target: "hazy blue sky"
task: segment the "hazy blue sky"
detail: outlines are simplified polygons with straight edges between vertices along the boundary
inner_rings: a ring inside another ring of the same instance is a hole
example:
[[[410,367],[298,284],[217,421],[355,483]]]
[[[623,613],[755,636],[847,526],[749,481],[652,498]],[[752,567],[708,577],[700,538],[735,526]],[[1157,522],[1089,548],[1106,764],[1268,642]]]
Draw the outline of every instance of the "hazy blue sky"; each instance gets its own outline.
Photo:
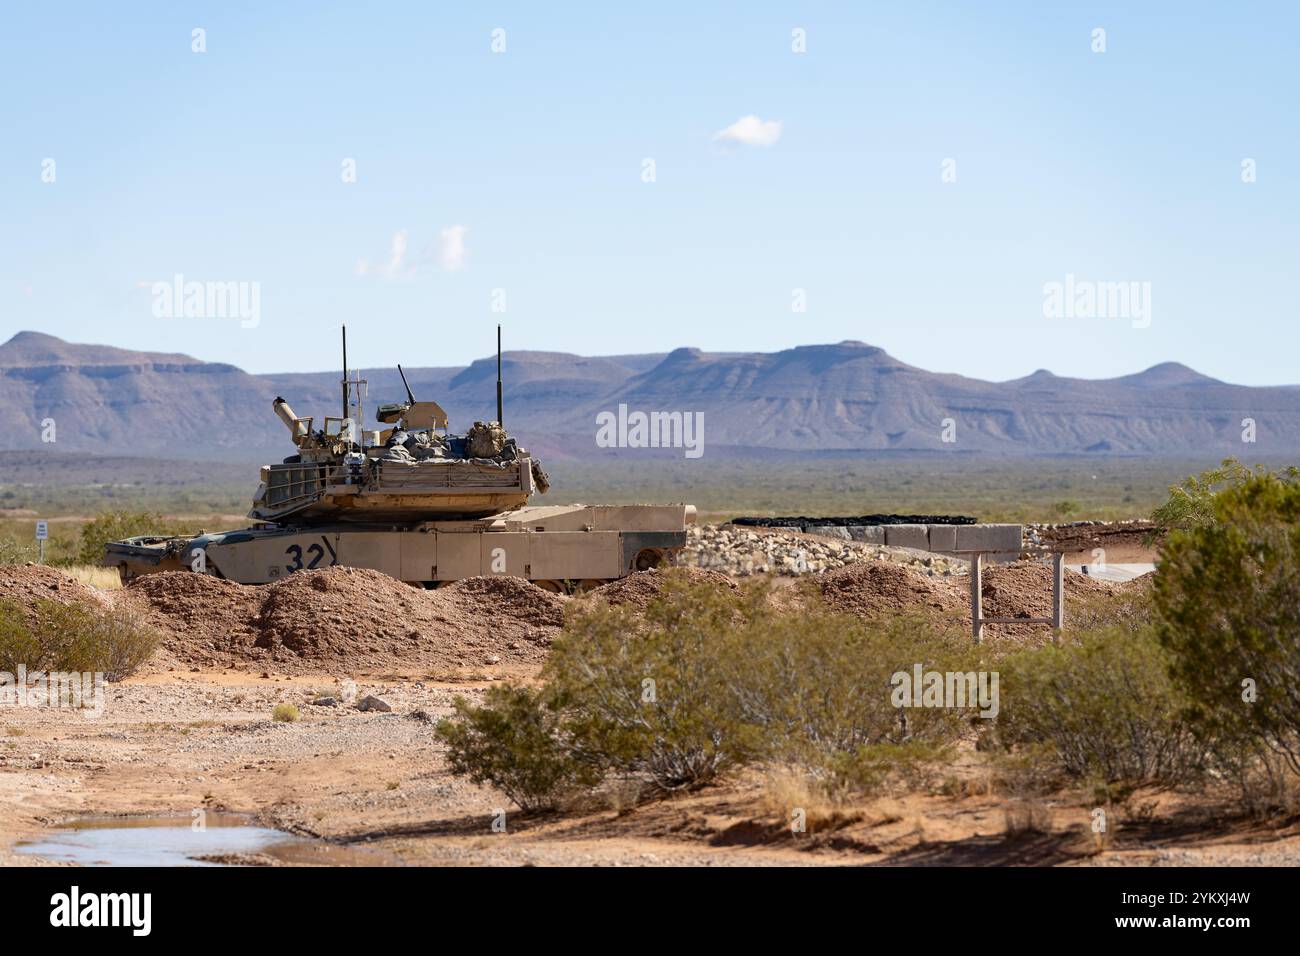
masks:
[[[349,322],[355,364],[459,364],[491,352],[496,320],[505,321],[507,347],[610,354],[690,347],[738,352],[859,338],[924,368],[1006,380],[1045,366],[1060,374],[1105,378],[1173,359],[1230,382],[1300,383],[1300,56],[1300,3],[997,3],[491,4],[48,3],[6,7],[0,44],[0,224],[0,341],[22,328],[131,348],[186,352],[259,372],[336,368],[338,323]],[[187,280],[259,283],[261,321],[247,329],[235,318],[156,318],[151,283],[181,273]],[[1150,282],[1150,327],[1122,318],[1045,318],[1044,283],[1077,280]],[[717,138],[746,116],[751,136]],[[806,289],[807,312],[792,312],[793,289]],[[205,29],[206,53],[192,52],[193,28]],[[1254,159],[1258,181],[1242,182],[1242,160]],[[791,50],[794,29],[806,30],[806,53]],[[505,289],[506,313],[493,313],[493,289]],[[343,182],[344,160],[356,160],[356,183]],[[504,29],[505,52],[492,52],[493,29]],[[1096,27],[1105,29],[1105,53],[1092,52]],[[955,160],[956,182],[940,178],[947,158]],[[653,159],[656,182],[643,182],[643,160]]]

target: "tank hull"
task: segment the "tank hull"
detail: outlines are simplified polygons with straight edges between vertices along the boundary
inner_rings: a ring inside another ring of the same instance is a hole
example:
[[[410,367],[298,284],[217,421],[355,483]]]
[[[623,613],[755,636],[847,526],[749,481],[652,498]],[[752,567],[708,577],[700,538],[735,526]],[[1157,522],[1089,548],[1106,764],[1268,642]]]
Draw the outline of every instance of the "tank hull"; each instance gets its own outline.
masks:
[[[408,583],[430,587],[477,575],[505,575],[525,578],[556,590],[569,591],[625,576],[631,572],[674,562],[686,539],[686,527],[695,520],[691,506],[570,506],[528,507],[483,519],[431,521],[400,528],[343,523],[306,526],[263,526],[190,538],[135,538],[107,544],[104,565],[117,568],[124,581],[143,574],[185,569],[247,584],[268,584],[297,572],[343,566],[374,569]]]

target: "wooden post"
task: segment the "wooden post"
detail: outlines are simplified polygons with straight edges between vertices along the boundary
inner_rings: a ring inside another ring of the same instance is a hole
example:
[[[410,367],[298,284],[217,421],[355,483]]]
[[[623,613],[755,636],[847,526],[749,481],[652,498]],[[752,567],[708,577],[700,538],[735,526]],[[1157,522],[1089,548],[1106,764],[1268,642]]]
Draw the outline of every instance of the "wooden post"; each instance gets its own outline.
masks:
[[[980,644],[982,636],[982,577],[981,573],[982,553],[973,553],[970,558],[970,573],[972,632],[974,643]]]
[[[1065,591],[1064,584],[1064,553],[1058,552],[1053,555],[1053,600],[1052,623],[1054,640],[1059,640],[1060,634],[1063,628],[1064,620]]]

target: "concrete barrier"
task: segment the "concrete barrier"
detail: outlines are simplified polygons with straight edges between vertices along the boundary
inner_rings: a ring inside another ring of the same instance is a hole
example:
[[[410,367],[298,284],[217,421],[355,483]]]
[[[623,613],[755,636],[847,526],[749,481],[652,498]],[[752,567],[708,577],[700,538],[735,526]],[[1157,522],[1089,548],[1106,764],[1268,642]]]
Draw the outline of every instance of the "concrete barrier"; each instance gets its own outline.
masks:
[[[929,550],[939,552],[956,552],[957,526],[949,525],[932,525],[928,525]]]
[[[1013,524],[978,524],[970,525],[956,526],[956,551],[961,552],[975,551],[1017,553],[1021,550],[1021,540],[1022,526]]]
[[[881,545],[885,545],[885,525],[853,525],[848,527],[851,539],[858,542]]]
[[[940,525],[936,524],[851,525],[844,526],[810,524],[801,529],[808,533],[836,539],[968,557],[972,551],[985,552],[989,561],[1009,561],[1018,558],[1022,545],[1022,526],[1013,524]]]
[[[924,525],[900,525],[885,525],[885,545],[892,547],[901,547],[922,550],[930,550],[928,528]]]

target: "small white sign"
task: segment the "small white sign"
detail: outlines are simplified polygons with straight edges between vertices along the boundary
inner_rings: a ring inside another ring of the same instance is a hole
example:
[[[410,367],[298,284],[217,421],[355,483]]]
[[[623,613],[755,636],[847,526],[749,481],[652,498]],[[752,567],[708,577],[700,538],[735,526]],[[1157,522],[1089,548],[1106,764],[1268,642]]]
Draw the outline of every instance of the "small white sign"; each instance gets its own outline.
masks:
[[[36,521],[36,529],[35,536],[36,540],[41,541],[48,540],[49,535],[48,530],[48,522],[44,520]]]

